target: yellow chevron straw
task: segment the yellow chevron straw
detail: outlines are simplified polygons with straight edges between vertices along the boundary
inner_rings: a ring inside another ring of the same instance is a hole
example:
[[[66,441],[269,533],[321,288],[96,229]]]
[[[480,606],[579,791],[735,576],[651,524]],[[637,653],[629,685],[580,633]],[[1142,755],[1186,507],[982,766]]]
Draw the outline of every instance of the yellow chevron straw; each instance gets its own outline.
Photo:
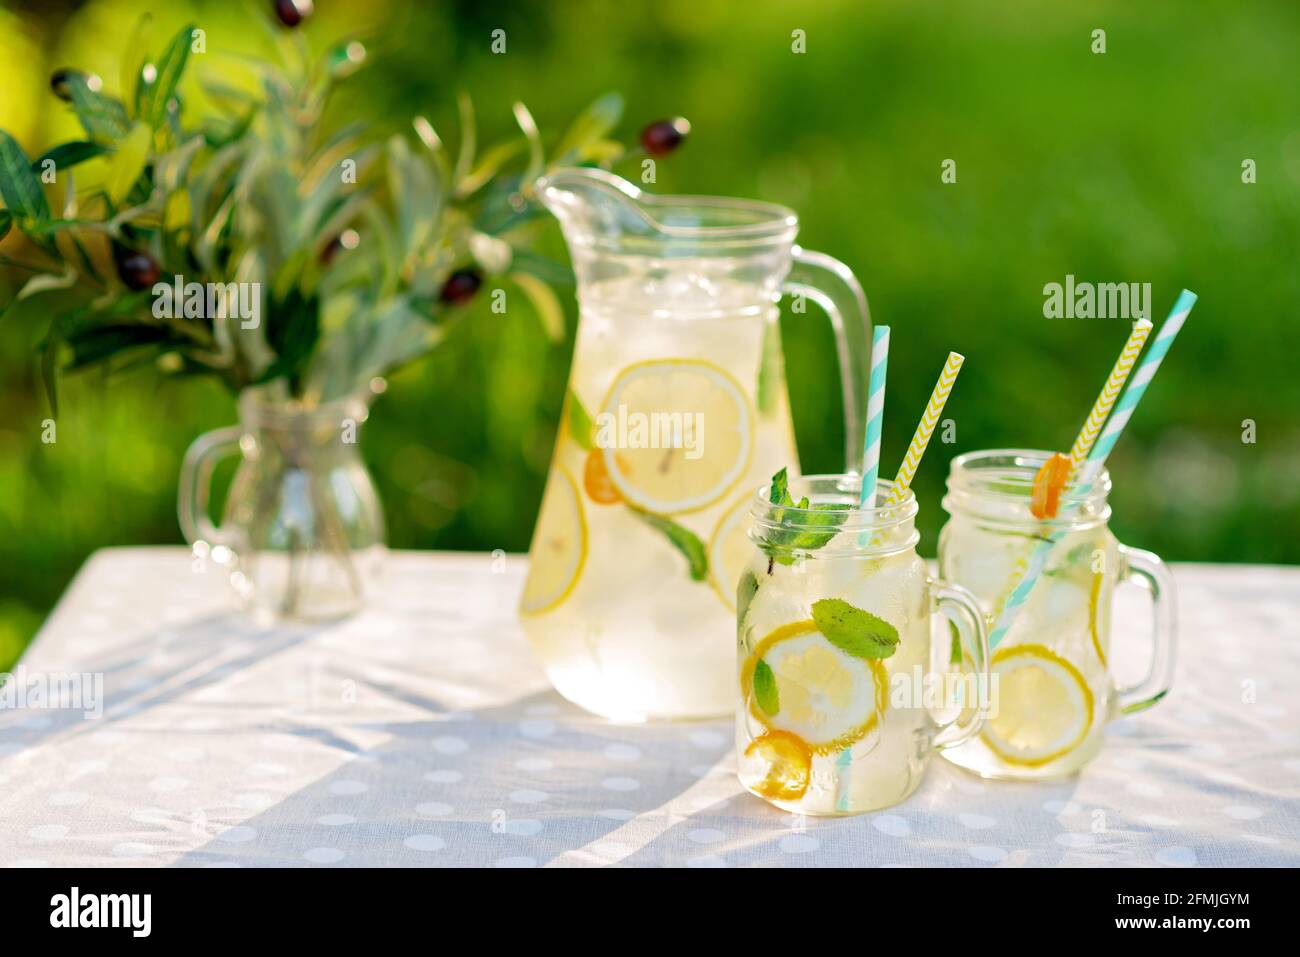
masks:
[[[1141,319],[1135,325],[1070,451],[1071,464],[1075,470],[1083,464],[1097,439],[1105,422],[1140,354],[1153,325],[1148,319]]]
[[[899,503],[908,489],[923,456],[964,360],[964,356],[954,352],[950,352],[910,444],[885,505],[895,505]]]

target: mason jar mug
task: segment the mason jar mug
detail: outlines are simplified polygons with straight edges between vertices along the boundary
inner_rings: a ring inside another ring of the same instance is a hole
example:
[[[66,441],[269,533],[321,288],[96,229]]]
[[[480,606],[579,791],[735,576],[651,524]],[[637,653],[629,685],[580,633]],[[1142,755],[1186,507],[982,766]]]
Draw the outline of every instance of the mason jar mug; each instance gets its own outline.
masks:
[[[1063,490],[1055,517],[1039,520],[1030,511],[1034,477],[1051,453],[1033,450],[992,450],[968,453],[953,459],[943,505],[950,517],[939,535],[939,574],[967,588],[979,602],[991,633],[992,698],[989,717],[980,734],[944,755],[950,761],[985,776],[1029,779],[1059,777],[1079,770],[1099,752],[1108,720],[1153,706],[1168,692],[1172,677],[1175,630],[1172,578],[1158,556],[1119,544],[1108,528],[1110,477],[1104,469],[1090,482],[1073,483]],[[1153,601],[1153,650],[1146,678],[1131,686],[1118,685],[1111,673],[1112,600],[1117,584],[1132,580],[1146,587]]]
[[[811,815],[855,814],[896,804],[918,788],[934,751],[958,745],[978,733],[984,716],[979,706],[987,683],[985,626],[977,603],[964,589],[934,580],[915,549],[917,502],[910,492],[898,506],[858,509],[858,476],[811,476],[789,482],[791,500],[809,499],[804,508],[774,503],[767,488],[757,495],[750,510],[752,553],[738,586],[737,752],[740,781],[748,790],[784,810]],[[947,660],[952,644],[947,627],[932,641],[935,612],[944,613],[974,659],[971,687],[942,680],[953,673]],[[882,482],[880,500],[890,491]]]

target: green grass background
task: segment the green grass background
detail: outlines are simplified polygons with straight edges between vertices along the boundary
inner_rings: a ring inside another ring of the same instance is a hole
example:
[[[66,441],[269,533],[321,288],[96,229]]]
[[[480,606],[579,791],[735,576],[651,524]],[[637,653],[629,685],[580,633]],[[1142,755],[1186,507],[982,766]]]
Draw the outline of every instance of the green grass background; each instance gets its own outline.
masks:
[[[378,135],[408,127],[412,113],[425,113],[454,140],[454,91],[473,93],[485,136],[511,134],[510,103],[522,98],[553,136],[596,94],[618,89],[628,101],[625,138],[649,120],[681,112],[695,125],[689,145],[660,167],[658,190],[739,195],[784,202],[800,211],[802,243],[844,259],[863,280],[876,321],[893,326],[883,464],[897,463],[948,349],[968,356],[948,411],[957,424],[956,444],[933,446],[918,477],[924,554],[933,554],[946,462],[959,451],[998,446],[1067,447],[1127,333],[1124,321],[1044,319],[1043,285],[1064,280],[1151,282],[1157,322],[1184,285],[1201,300],[1115,455],[1114,528],[1121,539],[1183,561],[1300,562],[1300,394],[1296,324],[1300,274],[1300,85],[1295,82],[1300,6],[1289,0],[1096,2],[724,2],[678,0],[528,4],[319,2],[307,32],[320,47],[355,26],[370,35],[371,64],[345,91],[337,111],[370,119]],[[209,383],[165,381],[149,368],[105,384],[93,375],[67,381],[55,444],[40,441],[47,410],[33,352],[50,314],[27,308],[0,320],[0,671],[15,660],[88,554],[107,545],[181,542],[173,510],[180,455],[197,433],[234,421],[233,399]],[[568,286],[569,339],[552,345],[527,309],[493,316],[484,301],[436,354],[395,376],[363,433],[363,452],[379,482],[395,548],[527,549],[566,381],[575,311]],[[257,50],[260,40],[236,4],[108,0],[7,5],[0,9],[0,123],[35,153],[76,128],[45,82],[57,65],[85,65],[113,81],[124,41],[140,10],[154,10],[159,39],[191,18],[206,30],[209,50]],[[830,330],[812,314],[783,320],[796,426],[805,471],[838,469],[842,436]],[[507,30],[507,54],[489,53],[490,32]],[[940,163],[956,160],[957,184],[941,184]],[[1257,162],[1258,183],[1241,183],[1242,160]],[[1107,53],[1090,52],[1095,28],[1106,30]],[[791,52],[794,29],[806,31],[807,53]],[[1254,420],[1257,442],[1242,443],[1245,419]],[[0,272],[3,296],[17,277]]]

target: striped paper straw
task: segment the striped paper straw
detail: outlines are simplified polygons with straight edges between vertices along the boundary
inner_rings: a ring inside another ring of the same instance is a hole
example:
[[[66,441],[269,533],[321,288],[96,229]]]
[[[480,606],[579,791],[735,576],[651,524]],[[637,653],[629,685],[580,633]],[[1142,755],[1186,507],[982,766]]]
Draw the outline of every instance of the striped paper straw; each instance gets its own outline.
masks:
[[[902,462],[885,505],[895,505],[901,502],[910,485],[926,449],[964,360],[964,356],[954,352],[950,352]]]
[[[1082,465],[1092,448],[1125,382],[1129,376],[1153,326],[1149,320],[1144,318],[1135,324],[1100,393],[1075,440],[1070,452],[1071,465],[1075,469]]]
[[[860,507],[874,509],[879,470],[890,334],[890,327],[881,325],[874,328],[869,382],[866,425],[865,430]],[[837,775],[836,809],[842,811],[847,811],[850,792],[852,754],[848,747],[838,754],[836,765]]]
[[[1183,289],[1120,400],[1100,437],[1088,458],[1087,478],[1095,478],[1128,422],[1191,310],[1197,300],[1196,293]]]
[[[1088,455],[1079,489],[1081,493],[1086,494],[1111,451],[1197,299],[1194,293],[1183,290],[1119,401],[1106,427]],[[1066,536],[1062,531],[1049,536],[1049,541],[1040,542],[1031,553],[1025,575],[1008,598],[989,638],[990,648],[995,648],[1015,623],[1018,613],[1028,599],[1036,582],[1043,572],[1053,546]]]
[[[875,326],[873,335],[867,416],[865,432],[860,505],[865,508],[874,507],[879,468],[890,333],[890,326]]]

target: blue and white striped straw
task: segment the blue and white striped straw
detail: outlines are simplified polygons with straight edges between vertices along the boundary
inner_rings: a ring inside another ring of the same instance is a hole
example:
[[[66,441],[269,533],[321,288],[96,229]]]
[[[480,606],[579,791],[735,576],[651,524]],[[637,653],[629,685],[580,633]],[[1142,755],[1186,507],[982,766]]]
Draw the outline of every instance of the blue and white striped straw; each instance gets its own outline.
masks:
[[[1084,465],[1078,490],[1079,494],[1086,495],[1115,445],[1197,299],[1195,294],[1184,288],[1130,379]],[[1030,556],[1024,576],[1008,598],[989,638],[990,649],[995,648],[1013,626],[1020,610],[1025,604],[1044,569],[1053,546],[1066,536],[1064,532],[1057,532],[1036,546]]]
[[[879,325],[874,327],[869,383],[860,496],[860,507],[874,509],[878,481],[890,335],[890,326]],[[837,757],[837,810],[846,811],[848,806],[852,758],[851,749],[845,748]],[[864,532],[862,544],[866,544],[867,538]]]
[[[874,507],[879,471],[890,332],[890,326],[875,326],[873,336],[867,408],[867,419],[865,431],[860,505],[865,508]]]
[[[1089,455],[1083,478],[1090,480],[1095,478],[1116,443],[1186,319],[1197,299],[1196,294],[1184,289],[1155,337],[1116,405],[1105,427]]]

